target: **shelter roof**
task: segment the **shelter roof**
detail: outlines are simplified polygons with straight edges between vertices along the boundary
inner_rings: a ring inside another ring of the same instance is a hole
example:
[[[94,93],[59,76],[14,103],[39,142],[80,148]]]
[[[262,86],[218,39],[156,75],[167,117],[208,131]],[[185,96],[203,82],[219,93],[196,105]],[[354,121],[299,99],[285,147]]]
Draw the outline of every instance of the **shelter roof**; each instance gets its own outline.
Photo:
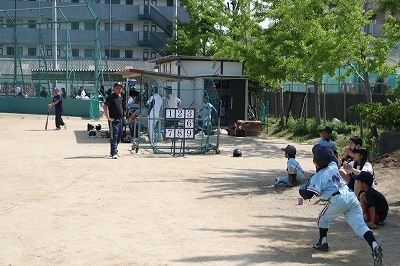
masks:
[[[158,79],[162,80],[165,82],[177,82],[188,79],[191,79],[185,76],[171,74],[161,73],[155,71],[151,71],[136,69],[126,69],[121,71],[115,72],[113,74],[121,76],[124,78],[135,79],[140,83],[143,76],[154,77]]]

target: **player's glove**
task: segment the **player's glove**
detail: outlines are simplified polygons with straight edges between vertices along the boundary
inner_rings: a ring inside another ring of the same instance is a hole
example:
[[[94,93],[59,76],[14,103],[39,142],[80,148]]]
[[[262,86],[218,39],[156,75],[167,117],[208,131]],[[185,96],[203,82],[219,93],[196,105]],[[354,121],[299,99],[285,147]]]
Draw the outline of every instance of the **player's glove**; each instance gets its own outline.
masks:
[[[301,195],[303,199],[311,199],[315,194],[316,193],[307,190],[307,189],[310,184],[310,180],[312,179],[308,179],[306,183],[301,186],[299,190],[299,194]]]

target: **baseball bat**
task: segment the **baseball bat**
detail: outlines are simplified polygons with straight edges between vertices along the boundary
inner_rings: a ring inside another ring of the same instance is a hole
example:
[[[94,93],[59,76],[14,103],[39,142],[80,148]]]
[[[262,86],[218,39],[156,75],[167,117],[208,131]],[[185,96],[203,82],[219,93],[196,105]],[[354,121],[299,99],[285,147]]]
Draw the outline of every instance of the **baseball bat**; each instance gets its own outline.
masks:
[[[46,121],[45,126],[45,130],[47,130],[49,117],[50,111],[50,109],[48,109],[48,112]]]

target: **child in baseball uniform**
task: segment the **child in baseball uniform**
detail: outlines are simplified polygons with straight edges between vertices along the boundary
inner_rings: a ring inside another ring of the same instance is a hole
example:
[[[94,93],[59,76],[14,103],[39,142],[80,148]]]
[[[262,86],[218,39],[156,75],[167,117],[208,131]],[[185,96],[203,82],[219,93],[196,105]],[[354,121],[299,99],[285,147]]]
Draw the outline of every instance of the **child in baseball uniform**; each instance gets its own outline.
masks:
[[[337,148],[335,144],[331,139],[332,133],[332,128],[328,127],[330,126],[325,126],[321,131],[321,139],[316,143],[327,147],[336,155],[334,156],[338,157]]]
[[[286,169],[288,173],[287,177],[276,178],[275,181],[279,184],[285,184],[289,187],[293,187],[295,185],[299,182],[304,180],[304,171],[298,162],[295,158],[296,153],[296,149],[293,145],[288,145],[284,148],[280,149],[285,152],[284,153],[285,158],[287,158],[287,167]]]
[[[212,110],[213,110],[217,113],[218,113],[217,109],[209,102],[209,98],[208,96],[204,96],[203,100],[203,104],[201,109],[196,112],[197,113],[202,112],[203,128],[204,131],[208,133],[209,132],[211,131],[212,127],[212,122],[211,124],[212,118]]]
[[[386,218],[388,213],[389,207],[386,198],[382,194],[372,187],[374,180],[374,176],[370,172],[366,172],[362,171],[359,175],[354,175],[353,178],[359,181],[360,185],[360,191],[359,198],[363,212],[364,220],[370,228],[375,229],[378,227],[377,225],[382,223]]]
[[[382,261],[383,255],[382,248],[377,242],[372,231],[369,229],[364,220],[360,204],[355,194],[348,188],[345,180],[341,177],[336,163],[332,161],[332,153],[328,147],[313,146],[313,162],[317,169],[317,173],[311,177],[309,184],[305,187],[303,186],[299,191],[300,195],[305,199],[310,199],[315,195],[320,196],[328,201],[325,207],[319,213],[317,221],[319,228],[319,241],[312,246],[317,250],[324,251],[329,251],[327,236],[330,223],[337,217],[343,214],[346,220],[358,236],[364,238],[371,247],[374,265],[382,265]]]

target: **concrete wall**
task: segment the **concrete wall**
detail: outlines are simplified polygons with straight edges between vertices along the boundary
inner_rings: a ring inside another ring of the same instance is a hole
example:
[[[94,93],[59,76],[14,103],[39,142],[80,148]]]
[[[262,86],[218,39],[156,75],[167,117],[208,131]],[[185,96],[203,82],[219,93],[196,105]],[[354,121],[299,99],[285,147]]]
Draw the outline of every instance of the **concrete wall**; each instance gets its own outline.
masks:
[[[379,146],[379,154],[382,155],[387,153],[391,153],[400,149],[400,132],[384,132],[380,135]]]
[[[2,97],[0,100],[0,112],[9,113],[14,113],[37,114],[47,114],[47,105],[52,102],[52,98],[32,98],[10,97]],[[90,100],[64,99],[63,104],[64,110],[63,115],[68,116],[90,117]],[[54,113],[54,107],[52,111]]]

